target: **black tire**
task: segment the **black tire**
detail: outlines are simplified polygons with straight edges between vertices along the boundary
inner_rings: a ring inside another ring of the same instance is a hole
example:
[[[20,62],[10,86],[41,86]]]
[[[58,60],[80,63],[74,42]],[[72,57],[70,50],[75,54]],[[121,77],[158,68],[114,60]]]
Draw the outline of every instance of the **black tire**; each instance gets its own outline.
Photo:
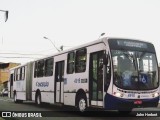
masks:
[[[40,93],[37,93],[36,95],[35,102],[37,106],[41,106],[42,102],[41,101],[41,97]]]
[[[14,103],[17,103],[17,95],[18,94],[14,93]]]
[[[85,95],[79,95],[77,99],[77,105],[78,111],[83,112],[87,111],[87,100]]]
[[[17,97],[16,91],[14,94],[14,103],[23,103],[23,101],[22,100],[18,100]]]

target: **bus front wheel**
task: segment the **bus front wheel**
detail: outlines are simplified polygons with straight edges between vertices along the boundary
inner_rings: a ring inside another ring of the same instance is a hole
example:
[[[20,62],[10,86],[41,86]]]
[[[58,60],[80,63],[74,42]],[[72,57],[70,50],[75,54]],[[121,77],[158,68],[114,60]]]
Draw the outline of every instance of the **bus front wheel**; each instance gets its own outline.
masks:
[[[78,104],[77,102],[78,109],[81,113],[82,112],[86,111],[87,107],[87,101],[85,96],[78,96]]]

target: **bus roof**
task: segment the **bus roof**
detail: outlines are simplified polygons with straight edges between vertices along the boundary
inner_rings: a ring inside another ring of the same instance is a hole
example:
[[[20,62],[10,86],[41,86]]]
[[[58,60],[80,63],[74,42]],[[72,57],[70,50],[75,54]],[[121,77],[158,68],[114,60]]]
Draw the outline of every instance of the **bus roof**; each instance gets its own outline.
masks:
[[[108,38],[106,37],[103,38],[89,42],[85,44],[80,45],[66,50],[58,52],[58,53],[53,54],[40,58],[36,59],[35,61],[47,58],[57,56],[61,54],[62,54],[72,51],[83,48],[89,46],[100,43],[104,43],[105,44]]]
[[[90,46],[95,44],[102,43],[107,44],[108,40],[111,39],[120,39],[129,40],[133,40],[141,42],[145,42],[149,43],[153,44],[152,43],[144,40],[141,40],[129,38],[120,38],[116,37],[118,38],[114,37],[103,37],[103,38],[92,41],[85,44],[80,45],[63,51],[61,51],[58,53],[52,54],[41,58],[35,59],[37,60],[29,61],[32,62],[37,61],[43,59],[51,57],[58,56],[58,55],[66,53],[72,51],[83,48],[84,47]],[[28,64],[28,63],[30,62],[27,63],[26,63],[22,65],[20,65],[10,69],[10,70],[21,67],[22,66],[24,66]]]
[[[147,41],[135,39],[127,38],[123,38],[109,37],[103,37],[103,38],[92,41],[78,46],[72,48],[62,51],[61,51],[57,53],[53,54],[40,58],[36,59],[35,61],[47,58],[55,56],[66,53],[72,51],[83,48],[84,47],[90,46],[95,44],[102,43],[107,44],[108,40],[111,39],[120,39],[129,40],[133,40],[141,42],[145,42],[149,43],[153,44],[152,43]]]

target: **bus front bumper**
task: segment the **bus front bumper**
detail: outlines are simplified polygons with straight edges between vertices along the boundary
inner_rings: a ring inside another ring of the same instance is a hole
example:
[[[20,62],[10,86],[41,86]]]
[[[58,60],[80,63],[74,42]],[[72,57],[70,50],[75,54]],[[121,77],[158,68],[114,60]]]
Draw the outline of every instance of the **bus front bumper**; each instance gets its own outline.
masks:
[[[125,99],[116,97],[109,94],[106,94],[105,97],[105,109],[108,110],[122,110],[126,111],[124,110],[129,110],[133,108],[144,107],[157,107],[159,102],[159,97],[154,98],[150,99]]]

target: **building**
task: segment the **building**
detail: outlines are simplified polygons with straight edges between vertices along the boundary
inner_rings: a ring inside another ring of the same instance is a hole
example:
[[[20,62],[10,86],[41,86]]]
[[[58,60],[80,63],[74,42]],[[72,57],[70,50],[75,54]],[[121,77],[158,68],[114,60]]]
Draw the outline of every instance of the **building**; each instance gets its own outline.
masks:
[[[7,82],[9,78],[9,69],[14,67],[20,65],[20,63],[0,63],[0,91],[2,88],[6,88],[7,86]]]

